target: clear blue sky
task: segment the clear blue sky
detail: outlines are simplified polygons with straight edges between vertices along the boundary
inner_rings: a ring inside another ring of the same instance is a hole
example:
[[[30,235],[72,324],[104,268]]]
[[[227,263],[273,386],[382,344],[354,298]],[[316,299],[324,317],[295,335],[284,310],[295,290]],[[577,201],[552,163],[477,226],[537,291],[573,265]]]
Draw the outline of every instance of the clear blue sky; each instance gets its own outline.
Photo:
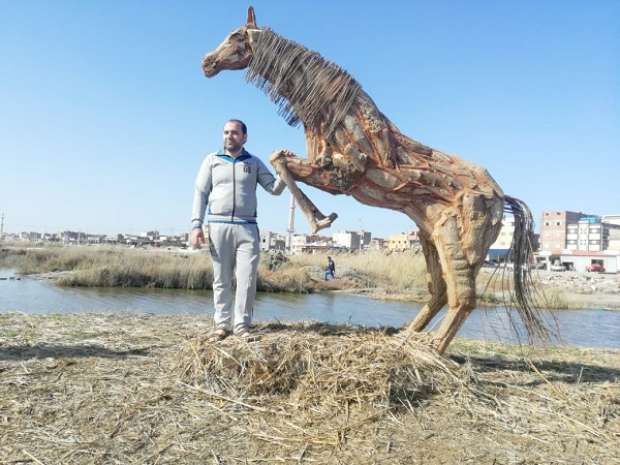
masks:
[[[264,93],[244,81],[244,72],[225,72],[208,81],[200,71],[202,55],[215,48],[229,31],[245,23],[247,1],[202,1],[197,2],[61,1],[1,2],[0,26],[0,210],[7,214],[7,231],[77,229],[92,232],[140,232],[158,227],[164,234],[188,230],[194,179],[203,155],[220,147],[222,123],[229,117],[242,118],[249,126],[248,150],[266,160],[274,149],[285,147],[303,155],[305,144],[302,129],[288,127]],[[525,199],[538,219],[543,209],[567,209],[602,214],[620,212],[620,1],[590,1],[319,2],[254,1],[258,23],[313,49],[350,71],[386,115],[408,135],[438,149],[461,156],[487,168],[508,194]],[[365,228],[380,236],[415,227],[403,214],[362,206],[350,197],[335,197],[305,186],[306,191],[326,214],[335,210],[340,216],[332,230]],[[286,230],[288,194],[277,198],[260,192],[259,223],[263,229]],[[298,231],[308,231],[306,220],[297,215]]]

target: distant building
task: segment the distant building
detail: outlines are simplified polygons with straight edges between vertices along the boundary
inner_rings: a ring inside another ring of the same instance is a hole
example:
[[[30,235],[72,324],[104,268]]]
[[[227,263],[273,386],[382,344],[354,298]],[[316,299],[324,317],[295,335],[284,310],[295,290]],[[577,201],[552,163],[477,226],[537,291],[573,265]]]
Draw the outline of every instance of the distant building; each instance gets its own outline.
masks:
[[[511,215],[504,215],[500,232],[495,242],[489,247],[487,258],[491,261],[496,261],[501,259],[507,255],[511,247],[515,229],[515,218]]]
[[[42,234],[38,232],[21,232],[20,234],[20,238],[22,241],[26,241],[35,242],[41,240],[42,236]]]
[[[86,237],[85,242],[88,244],[103,244],[105,241],[107,236],[104,234],[87,234]]]
[[[269,251],[271,250],[284,252],[286,248],[286,239],[284,235],[272,231],[260,230],[260,249],[263,251]]]
[[[53,242],[58,242],[60,239],[58,234],[56,233],[44,233],[42,237],[43,242],[44,241]]]
[[[620,214],[614,214],[610,215],[604,215],[601,220],[605,223],[610,224],[616,225],[620,225]]]
[[[606,215],[602,217],[602,223],[605,230],[606,237],[607,243],[606,249],[620,253],[620,215]]]
[[[148,231],[140,235],[143,236],[141,237],[147,238],[151,241],[156,241],[160,239],[160,235],[159,231],[155,230],[151,231]]]
[[[332,238],[334,245],[345,248],[351,250],[360,250],[362,245],[362,239],[359,233],[355,231],[341,231],[333,234]]]
[[[540,239],[540,249],[546,251],[555,252],[559,252],[567,248],[567,228],[568,224],[573,224],[578,222],[585,215],[580,212],[562,211],[544,211],[542,215]]]
[[[387,246],[390,251],[404,251],[411,250],[419,246],[419,231],[413,230],[414,231],[400,233],[395,235],[389,236],[387,240]]]
[[[620,261],[620,254],[616,253],[584,251],[574,251],[569,253],[563,253],[559,255],[559,263],[567,269],[582,272],[587,272],[589,267],[593,265],[602,265],[606,273],[616,273],[619,271]]]
[[[82,243],[85,239],[86,235],[84,232],[74,231],[67,231],[60,232],[60,236],[63,243],[67,245],[72,244],[78,244]]]
[[[372,233],[368,231],[362,230],[360,232],[359,230],[360,242],[360,248],[363,249],[368,249],[372,240]]]
[[[292,254],[299,254],[303,252],[304,247],[310,243],[310,236],[305,234],[293,234],[291,238],[291,245],[290,250]]]
[[[576,222],[567,224],[567,232],[565,249],[572,251],[586,251],[599,252],[605,249],[606,245],[604,228],[600,221],[600,217],[592,215],[588,216],[584,215]]]
[[[335,251],[339,249],[339,247],[335,245],[330,237],[317,235],[294,234],[291,238],[292,243],[291,250],[291,254],[312,253]]]
[[[370,241],[368,248],[371,250],[383,250],[385,247],[385,240],[382,238],[377,237],[373,237]]]

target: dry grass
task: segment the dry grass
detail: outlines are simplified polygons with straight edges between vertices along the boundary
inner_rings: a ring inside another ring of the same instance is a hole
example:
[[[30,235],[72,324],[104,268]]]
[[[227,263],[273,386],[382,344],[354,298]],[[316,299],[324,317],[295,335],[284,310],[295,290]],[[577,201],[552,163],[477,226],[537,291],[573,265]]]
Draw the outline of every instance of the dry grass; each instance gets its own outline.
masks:
[[[360,254],[348,254],[334,255],[338,278],[351,280],[360,288],[381,288],[391,293],[397,293],[426,287],[426,267],[424,258],[421,253],[410,253],[388,254],[378,251],[370,251]],[[316,254],[318,255],[299,255],[291,257],[289,267],[307,267],[323,271],[327,262],[327,255]]]
[[[8,251],[4,253],[0,262],[5,266],[13,267],[23,274],[31,274],[64,271],[74,271],[71,275],[63,276],[59,281],[59,285],[72,286],[105,287],[147,287],[170,288],[199,289],[210,288],[212,284],[211,260],[205,255],[178,255],[162,252],[149,252],[133,249],[109,247],[56,247],[51,248]]]
[[[42,249],[18,249],[6,251],[0,254],[0,265],[15,268],[22,274],[32,274],[62,271],[72,271],[72,273],[58,278],[58,284],[68,286],[105,287],[147,287],[193,289],[210,289],[212,285],[211,263],[208,254],[182,254],[115,247],[55,247]],[[403,254],[385,255],[379,251],[362,254],[335,256],[340,284],[346,287],[365,288],[382,288],[392,293],[406,291],[424,285],[425,273],[424,258],[419,254]],[[261,291],[307,293],[323,287],[322,279],[327,255],[302,255],[294,256],[275,271],[269,271],[266,260],[260,261],[258,287]]]
[[[72,272],[58,277],[57,283],[64,286],[106,287],[144,287],[190,289],[211,289],[213,276],[209,254],[183,254],[152,250],[129,249],[122,247],[51,247],[42,249],[7,249],[0,252],[0,266],[16,268],[21,274],[31,274],[64,271]],[[323,273],[327,262],[326,255],[295,255],[273,272],[269,270],[267,254],[263,254],[258,273],[258,291],[270,292],[310,293],[318,290],[331,289],[362,290],[372,297],[382,299],[424,302],[429,298],[426,282],[426,266],[422,253],[385,254],[379,251],[371,251],[361,254],[347,254],[335,255],[338,280],[323,282]],[[489,281],[490,271],[483,268],[478,279],[478,300],[481,305],[504,305],[511,288],[511,284],[498,279]],[[553,288],[542,288],[539,295],[540,306],[549,309],[563,309],[571,307],[569,298],[564,291]]]
[[[181,254],[152,250],[129,249],[122,247],[56,247],[41,249],[19,249],[3,251],[0,255],[0,266],[14,268],[24,275],[64,271],[72,272],[58,277],[56,281],[60,286],[104,287],[138,287],[188,289],[211,289],[213,280],[211,260],[207,253]],[[313,281],[304,269],[292,267],[284,267],[274,272],[269,271],[266,263],[262,262],[259,268],[258,287],[259,291],[308,293],[314,289]]]
[[[450,358],[439,358],[425,345],[425,338],[408,339],[385,331],[312,324],[263,326],[261,341],[248,343],[232,338],[213,345],[202,340],[210,326],[205,318],[114,315],[32,316],[0,315],[0,463],[242,464],[251,463],[389,464],[434,463],[507,464],[620,464],[620,355],[618,351],[543,348],[533,349],[457,340],[451,347]]]

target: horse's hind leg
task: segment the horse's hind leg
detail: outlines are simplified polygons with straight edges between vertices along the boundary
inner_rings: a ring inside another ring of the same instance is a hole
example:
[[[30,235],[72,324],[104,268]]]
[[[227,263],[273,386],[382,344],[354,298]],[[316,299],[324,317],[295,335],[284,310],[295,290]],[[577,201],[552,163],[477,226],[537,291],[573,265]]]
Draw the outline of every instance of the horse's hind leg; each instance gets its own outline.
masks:
[[[438,253],[436,247],[428,237],[421,232],[420,239],[427,266],[427,275],[426,273],[428,287],[431,297],[417,315],[413,322],[409,324],[407,330],[419,332],[424,329],[447,302],[446,287],[446,283],[442,275],[442,270]]]
[[[441,323],[433,338],[433,344],[440,354],[444,352],[466,319],[474,308],[476,303],[475,286],[476,266],[470,264],[465,255],[460,239],[456,216],[449,216],[435,231],[433,236],[437,249],[447,287],[448,312]]]

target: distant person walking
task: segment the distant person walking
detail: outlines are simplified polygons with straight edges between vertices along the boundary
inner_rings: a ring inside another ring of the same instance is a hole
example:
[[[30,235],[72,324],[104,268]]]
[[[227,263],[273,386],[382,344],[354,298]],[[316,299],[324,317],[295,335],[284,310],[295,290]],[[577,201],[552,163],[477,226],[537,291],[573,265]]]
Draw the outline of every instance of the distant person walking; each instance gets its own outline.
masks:
[[[332,258],[329,255],[327,258],[327,266],[325,270],[325,273],[324,278],[326,281],[330,279],[335,279],[335,263]]]
[[[206,242],[202,228],[206,210],[208,206],[208,243],[213,265],[214,329],[208,339],[213,342],[226,338],[231,332],[245,339],[251,339],[250,328],[256,291],[256,277],[259,260],[260,244],[257,219],[256,185],[260,184],[267,192],[278,196],[283,190],[286,183],[274,177],[261,160],[243,149],[247,139],[247,127],[242,121],[233,119],[226,122],[223,131],[223,149],[206,157],[201,166],[196,180],[193,205],[191,241],[192,246],[199,247]],[[233,309],[232,287],[233,271],[236,278],[236,290]]]

